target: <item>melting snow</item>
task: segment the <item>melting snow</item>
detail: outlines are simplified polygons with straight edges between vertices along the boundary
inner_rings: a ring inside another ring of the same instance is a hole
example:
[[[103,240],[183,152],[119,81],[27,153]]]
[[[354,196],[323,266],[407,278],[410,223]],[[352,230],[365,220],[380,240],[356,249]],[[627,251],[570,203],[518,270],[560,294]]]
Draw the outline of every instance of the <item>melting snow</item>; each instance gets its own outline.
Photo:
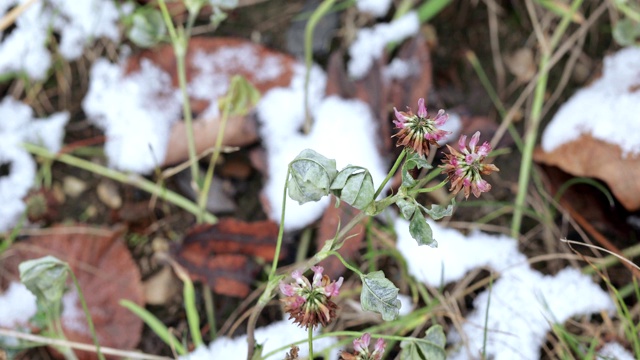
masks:
[[[300,341],[305,341],[298,345],[300,349],[299,354],[301,359],[308,356],[308,347],[306,341],[308,335],[307,330],[301,328],[289,321],[283,320],[255,330],[255,334],[256,342],[263,345],[263,355],[264,355],[278,348]],[[210,343],[208,347],[199,347],[193,352],[186,356],[180,357],[181,360],[198,360],[221,359],[242,359],[247,357],[247,336],[243,335],[235,338],[221,337]],[[327,349],[334,347],[337,343],[337,339],[333,337],[314,339],[313,343],[314,353],[316,356]],[[286,349],[275,354],[266,359],[283,359],[286,353],[290,349]],[[328,359],[338,359],[339,350],[335,348],[330,350]],[[314,333],[319,335],[319,330],[315,330]]]
[[[355,40],[349,48],[349,54],[351,58],[348,64],[348,71],[349,75],[355,78],[360,78],[364,76],[371,67],[376,59],[381,57],[387,44],[401,41],[415,34],[419,31],[420,23],[417,13],[412,11],[389,23],[382,23],[369,28],[360,29],[357,34]]]
[[[391,5],[392,0],[357,0],[356,5],[359,11],[369,13],[377,17],[381,17],[387,14]]]
[[[487,355],[495,360],[536,359],[540,357],[540,348],[552,324],[564,322],[572,316],[616,310],[609,295],[587,276],[572,268],[564,269],[554,276],[548,276],[531,269],[524,254],[518,251],[516,241],[506,236],[491,235],[476,231],[466,236],[456,230],[445,228],[429,220],[434,236],[439,242],[439,248],[419,247],[408,231],[409,223],[401,218],[394,223],[398,236],[398,249],[405,257],[410,274],[429,285],[438,286],[461,279],[469,270],[479,267],[488,267],[500,273],[492,288],[479,295],[474,302],[474,310],[463,325],[463,336],[453,331],[447,338],[461,346],[468,345],[469,353],[463,348],[453,353],[449,359],[465,359],[478,357],[483,346],[486,311],[490,292],[490,306],[487,324]]]
[[[95,62],[91,70],[91,81],[88,92],[82,104],[84,110],[91,122],[104,130],[107,138],[105,149],[111,167],[121,170],[142,173],[149,173],[164,160],[171,124],[180,118],[181,104],[179,91],[173,88],[170,76],[147,60],[143,60],[139,71],[125,76],[122,65],[109,63],[105,58]]]
[[[560,108],[544,131],[542,137],[542,147],[545,152],[549,152],[566,143],[576,140],[583,134],[588,134],[595,138],[609,143],[618,145],[622,150],[624,156],[630,156],[640,155],[640,65],[640,48],[630,47],[621,50],[614,54],[604,59],[603,75],[590,86],[580,90]]]
[[[56,113],[47,118],[36,120],[30,107],[10,97],[5,97],[0,104],[0,164],[8,166],[9,172],[7,176],[0,177],[0,201],[3,205],[0,209],[0,232],[9,230],[18,220],[26,207],[22,199],[28,192],[33,185],[35,177],[36,165],[30,154],[21,147],[21,143],[25,142],[34,143],[45,147],[52,152],[57,152],[60,148],[64,132],[64,127],[70,116],[66,113]]]
[[[598,359],[605,360],[632,360],[637,359],[620,344],[616,342],[611,342],[606,344],[602,347],[598,353]]]
[[[22,283],[16,282],[11,282],[5,292],[0,295],[0,326],[8,328],[26,327],[31,317],[35,315],[37,311],[36,298]]]
[[[131,12],[132,6],[122,5],[120,11],[111,0],[85,0],[81,1],[65,0],[51,0],[47,2],[37,1],[30,5],[16,20],[15,27],[11,33],[3,37],[0,43],[0,73],[19,72],[25,71],[32,79],[43,79],[51,64],[51,57],[47,48],[50,27],[60,34],[59,52],[67,60],[77,59],[82,53],[85,43],[99,37],[105,37],[115,41],[119,39],[118,21],[121,13]],[[26,0],[10,0],[4,2],[0,8],[0,17],[4,15],[9,8],[26,2]]]

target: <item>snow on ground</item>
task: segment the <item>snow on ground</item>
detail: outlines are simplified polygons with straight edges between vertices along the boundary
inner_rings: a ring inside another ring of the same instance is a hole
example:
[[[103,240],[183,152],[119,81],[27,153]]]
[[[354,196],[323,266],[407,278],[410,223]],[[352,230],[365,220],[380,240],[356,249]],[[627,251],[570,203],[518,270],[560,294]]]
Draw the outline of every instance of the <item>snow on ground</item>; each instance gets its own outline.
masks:
[[[110,63],[103,58],[95,62],[91,70],[91,80],[88,92],[82,104],[84,110],[90,121],[104,130],[107,138],[105,150],[110,166],[120,170],[142,173],[149,173],[164,160],[171,124],[181,117],[181,99],[179,91],[173,88],[170,76],[147,60],[143,60],[139,71],[125,76],[123,65]]]
[[[24,142],[34,143],[45,147],[52,152],[57,152],[60,148],[64,132],[64,127],[70,116],[66,113],[56,113],[47,118],[39,119],[34,118],[33,110],[28,106],[10,97],[6,97],[0,103],[0,165],[6,165],[9,170],[8,175],[0,177],[0,201],[3,205],[0,209],[0,232],[6,231],[16,224],[26,207],[22,199],[27,195],[35,180],[36,164],[32,157],[20,146]]]
[[[35,1],[17,18],[14,29],[7,35],[3,36],[0,45],[0,73],[24,72],[31,78],[40,80],[44,78],[51,64],[51,56],[47,47],[49,28],[60,34],[59,52],[67,60],[77,59],[82,53],[85,43],[100,37],[105,37],[115,41],[119,39],[118,23],[120,14],[129,12],[132,8],[127,5],[121,5],[119,10],[112,0],[85,0],[81,1],[67,0],[51,0],[47,2],[41,1]],[[26,0],[8,0],[0,4],[0,18],[12,7],[26,2]]]
[[[359,11],[369,13],[377,17],[381,17],[387,14],[392,3],[392,0],[357,0],[356,6]]]
[[[564,269],[554,276],[544,275],[530,268],[524,255],[518,251],[516,241],[506,236],[491,235],[475,231],[466,236],[456,230],[445,228],[429,219],[434,238],[438,240],[439,248],[420,246],[411,237],[408,230],[409,222],[399,218],[395,224],[398,240],[397,247],[406,259],[409,273],[417,279],[431,286],[439,286],[461,279],[469,270],[479,267],[487,267],[500,273],[492,288],[479,295],[474,302],[474,310],[463,325],[463,335],[456,332],[448,333],[448,340],[458,344],[460,348],[449,356],[451,360],[477,358],[483,346],[485,323],[487,328],[487,355],[496,360],[538,359],[545,336],[553,323],[562,323],[573,316],[615,310],[615,306],[609,295],[605,292],[587,276],[572,268]],[[485,319],[490,295],[489,318]]]
[[[630,47],[621,50],[614,54],[604,59],[603,75],[589,86],[580,90],[561,107],[543,133],[542,138],[542,147],[545,152],[550,152],[563,144],[576,140],[583,134],[588,134],[595,138],[609,143],[618,145],[622,150],[624,156],[630,156],[640,155],[640,90],[640,66],[640,48]]]
[[[289,345],[299,341],[305,341],[298,344],[300,358],[306,358],[308,355],[308,346],[306,340],[308,336],[307,330],[299,327],[288,320],[283,320],[255,330],[256,343],[263,345],[263,349],[262,354],[265,355],[281,347]],[[221,337],[210,343],[208,347],[200,347],[188,355],[180,357],[181,360],[237,359],[244,359],[247,355],[247,336],[243,335],[235,338]],[[339,350],[335,346],[337,343],[337,339],[333,337],[324,338],[314,339],[313,343],[314,353],[317,356],[327,349],[330,349],[327,359],[338,360]],[[266,359],[283,359],[290,348],[287,348]],[[317,329],[314,334],[320,334]]]
[[[378,24],[370,28],[365,28],[358,30],[355,40],[349,48],[349,54],[351,58],[348,64],[348,72],[351,77],[360,78],[366,74],[371,67],[375,60],[381,57],[387,44],[395,42],[399,42],[415,34],[419,31],[420,23],[417,13],[412,11],[389,23],[384,23]]]
[[[632,360],[637,359],[620,344],[616,342],[611,342],[604,345],[598,352],[598,358],[596,359],[603,360]]]
[[[370,170],[375,186],[379,186],[386,175],[386,164],[379,155],[376,143],[377,134],[369,107],[359,100],[346,100],[335,96],[323,98],[326,77],[319,68],[314,68],[310,81],[311,87],[309,101],[313,127],[308,135],[301,134],[299,130],[304,121],[304,97],[303,92],[304,68],[300,65],[295,70],[295,75],[290,88],[277,88],[265,93],[257,108],[258,118],[261,123],[261,137],[268,154],[269,178],[263,188],[271,207],[268,215],[275,221],[279,222],[282,209],[282,198],[288,165],[301,151],[307,148],[312,149],[328,158],[336,160],[338,170],[348,165],[362,166]],[[286,204],[285,229],[289,230],[302,228],[320,217],[329,202],[328,196],[317,202],[311,202],[301,205],[288,198]]]
[[[11,328],[22,327],[26,327],[31,317],[35,315],[37,311],[36,298],[22,283],[16,282],[11,282],[5,292],[0,294],[0,327]]]

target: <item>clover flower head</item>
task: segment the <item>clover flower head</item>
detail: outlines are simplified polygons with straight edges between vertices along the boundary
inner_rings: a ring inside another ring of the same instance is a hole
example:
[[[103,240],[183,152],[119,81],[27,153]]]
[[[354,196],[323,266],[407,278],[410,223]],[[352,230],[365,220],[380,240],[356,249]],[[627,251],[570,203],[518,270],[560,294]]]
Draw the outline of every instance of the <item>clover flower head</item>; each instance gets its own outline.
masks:
[[[393,121],[399,132],[393,136],[398,138],[397,146],[403,146],[417,152],[420,156],[425,156],[429,154],[429,145],[439,146],[438,141],[442,140],[449,132],[438,128],[445,124],[449,117],[442,108],[433,119],[428,117],[428,113],[423,98],[420,98],[418,102],[418,109],[417,114],[413,114],[410,109],[406,112],[399,111],[394,107],[396,120]]]
[[[335,317],[335,312],[338,306],[330,299],[339,295],[339,291],[344,279],[341,277],[336,281],[331,281],[327,275],[323,275],[324,269],[320,266],[315,266],[311,268],[314,274],[311,282],[298,270],[292,272],[292,276],[295,282],[289,284],[282,282],[279,283],[280,291],[286,296],[281,300],[284,304],[284,310],[290,315],[289,319],[294,319],[294,322],[305,328],[314,327],[320,324],[324,326],[328,325]]]
[[[386,344],[382,338],[379,338],[376,342],[373,352],[369,352],[369,345],[371,338],[370,333],[364,333],[361,338],[356,338],[353,342],[355,353],[351,353],[341,352],[341,360],[381,360],[385,350]]]
[[[458,147],[459,151],[448,145],[450,153],[445,155],[444,165],[440,166],[447,175],[451,185],[450,190],[455,194],[464,189],[465,198],[469,197],[470,193],[477,197],[482,193],[490,190],[491,186],[486,180],[482,179],[481,175],[488,175],[495,171],[500,171],[494,164],[483,164],[484,160],[491,150],[490,144],[487,141],[478,147],[480,132],[476,132],[472,137],[467,146],[467,135],[462,135],[458,142]]]

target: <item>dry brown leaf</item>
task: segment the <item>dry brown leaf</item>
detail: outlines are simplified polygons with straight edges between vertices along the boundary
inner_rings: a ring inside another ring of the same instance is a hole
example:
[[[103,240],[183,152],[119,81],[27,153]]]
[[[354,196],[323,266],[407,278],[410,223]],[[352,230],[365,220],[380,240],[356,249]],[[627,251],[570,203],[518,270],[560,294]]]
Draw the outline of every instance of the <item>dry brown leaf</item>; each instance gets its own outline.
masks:
[[[193,37],[190,42],[186,57],[186,65],[187,81],[190,82],[201,75],[201,69],[193,65],[194,57],[215,55],[226,60],[223,67],[218,63],[210,63],[211,70],[217,78],[228,81],[233,75],[242,75],[263,94],[274,87],[285,87],[290,84],[296,60],[291,56],[268,49],[263,46],[241,39],[229,38]],[[146,50],[130,58],[127,65],[127,73],[139,70],[143,59],[147,59],[172,76],[173,85],[178,89],[177,66],[172,46],[168,44],[150,50]],[[229,117],[225,130],[223,146],[245,146],[258,140],[257,126],[252,115]],[[163,166],[183,161],[189,157],[186,140],[186,130],[184,122],[176,122],[172,128]],[[206,119],[198,119],[193,123],[196,149],[199,153],[214,146],[220,124],[220,118],[210,118]],[[210,101],[190,98],[193,112],[196,118],[209,107]],[[282,72],[276,77],[259,72],[262,67],[273,69],[276,65]],[[248,66],[241,59],[251,51],[255,64]]]
[[[175,260],[188,271],[192,279],[207,283],[214,292],[228,296],[245,297],[250,293],[250,286],[255,280],[259,267],[253,258],[258,257],[268,261],[273,260],[278,231],[278,226],[270,221],[262,221],[249,223],[231,218],[224,218],[214,225],[200,225],[192,229],[185,237],[182,244],[172,248],[171,252]],[[282,251],[279,258],[283,258],[286,254]]]
[[[119,304],[119,300],[126,299],[140,306],[144,306],[144,302],[140,277],[140,273],[119,233],[110,230],[80,225],[76,226],[59,226],[51,228],[45,233],[14,244],[0,257],[0,289],[5,289],[11,281],[19,281],[18,265],[23,261],[50,255],[68,263],[76,276],[86,301],[94,323],[99,342],[103,346],[126,350],[134,349],[139,342],[143,324],[141,319]],[[68,340],[90,344],[93,343],[83,314],[71,321],[62,322],[64,333]],[[75,351],[80,360],[97,359],[96,353],[91,352]],[[81,304],[76,300],[75,308],[81,313]]]
[[[578,139],[562,145],[549,153],[545,153],[541,148],[537,149],[534,155],[534,160],[543,164],[555,166],[572,175],[596,178],[605,182],[609,187],[614,195],[627,210],[632,211],[640,209],[640,156],[623,157],[622,150],[616,145],[604,142],[587,135],[581,135]]]

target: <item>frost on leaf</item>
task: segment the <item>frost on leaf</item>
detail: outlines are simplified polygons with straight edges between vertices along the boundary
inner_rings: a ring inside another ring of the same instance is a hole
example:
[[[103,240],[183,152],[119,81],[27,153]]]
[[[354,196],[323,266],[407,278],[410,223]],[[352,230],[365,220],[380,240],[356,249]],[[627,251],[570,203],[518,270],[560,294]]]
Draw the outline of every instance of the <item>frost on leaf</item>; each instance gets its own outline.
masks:
[[[380,313],[384,321],[391,321],[397,318],[401,304],[400,300],[397,298],[399,290],[392,282],[386,279],[383,271],[377,271],[361,276],[363,284],[361,295],[361,305],[363,310],[376,312]]]
[[[425,337],[419,341],[403,341],[401,344],[402,351],[400,355],[401,360],[446,360],[446,353],[444,348],[446,344],[446,338],[442,328],[440,325],[434,325],[426,331]]]
[[[371,175],[367,169],[356,166],[348,166],[340,171],[331,185],[331,190],[340,200],[344,201],[358,209],[363,210],[374,200],[375,190]]]
[[[304,149],[290,164],[290,169],[291,173],[287,185],[289,196],[301,204],[312,201],[317,201],[329,194],[330,187],[337,174],[336,165],[335,160],[329,159],[318,153],[310,149]]]

